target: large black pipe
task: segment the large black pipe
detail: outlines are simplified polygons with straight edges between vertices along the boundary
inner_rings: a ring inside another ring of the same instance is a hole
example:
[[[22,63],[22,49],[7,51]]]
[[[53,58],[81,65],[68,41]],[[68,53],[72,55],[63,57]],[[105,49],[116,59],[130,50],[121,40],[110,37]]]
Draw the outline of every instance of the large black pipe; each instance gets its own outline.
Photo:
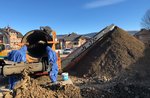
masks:
[[[27,43],[30,45],[27,45],[28,54],[33,57],[38,58],[40,58],[44,56],[45,54],[46,56],[46,47],[48,44],[51,48],[52,44],[49,44],[46,42],[51,41],[52,41],[52,36],[47,32],[43,30],[33,30],[31,31],[30,31],[24,35],[23,39],[22,40],[23,43]]]

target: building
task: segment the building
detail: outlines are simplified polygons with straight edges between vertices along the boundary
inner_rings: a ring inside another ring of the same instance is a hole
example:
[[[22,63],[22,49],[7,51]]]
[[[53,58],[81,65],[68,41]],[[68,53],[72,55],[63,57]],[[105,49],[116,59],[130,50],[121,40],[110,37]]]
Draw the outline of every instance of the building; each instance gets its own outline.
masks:
[[[142,31],[140,31],[134,35],[136,38],[140,40],[145,44],[149,46],[150,46],[150,30],[142,29],[140,30]]]
[[[20,48],[18,45],[18,43],[20,43],[22,39],[23,35],[19,32],[13,29],[8,26],[8,27],[3,28],[3,32],[4,30],[6,34],[7,33],[9,37],[10,42],[9,42],[11,49],[16,49]]]
[[[9,44],[10,42],[10,38],[9,40],[10,37],[8,33],[9,32],[7,32],[2,29],[0,29],[0,43]]]
[[[60,45],[61,49],[68,48],[75,48],[79,47],[86,42],[86,41],[90,38],[82,35],[79,35],[75,33],[71,33],[71,34],[59,36],[57,37]]]
[[[79,47],[82,45],[88,40],[89,40],[89,37],[86,37],[81,35],[79,36],[73,40],[73,47],[76,47],[74,48]]]

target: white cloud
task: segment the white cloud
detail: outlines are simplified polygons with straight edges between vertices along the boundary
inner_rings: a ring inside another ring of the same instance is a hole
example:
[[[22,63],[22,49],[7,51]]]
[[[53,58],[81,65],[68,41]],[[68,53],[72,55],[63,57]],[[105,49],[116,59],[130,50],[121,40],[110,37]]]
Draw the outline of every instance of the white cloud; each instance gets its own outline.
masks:
[[[93,2],[90,2],[84,5],[86,6],[83,7],[88,8],[94,8],[106,6],[116,4],[124,1],[126,0],[93,0]]]

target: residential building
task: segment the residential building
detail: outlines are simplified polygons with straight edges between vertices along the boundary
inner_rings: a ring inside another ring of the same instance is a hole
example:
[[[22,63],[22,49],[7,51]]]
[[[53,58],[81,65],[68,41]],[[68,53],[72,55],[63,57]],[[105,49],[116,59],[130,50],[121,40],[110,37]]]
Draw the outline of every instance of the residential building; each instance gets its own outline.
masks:
[[[134,35],[136,38],[140,40],[145,44],[149,46],[150,46],[150,30],[142,29],[140,30],[142,31],[140,31]]]
[[[10,38],[9,40],[10,37],[8,33],[9,32],[7,32],[2,29],[0,29],[0,43],[9,44],[10,42]]]
[[[79,35],[75,33],[71,33],[71,34],[59,36],[57,37],[61,48],[63,49],[66,48],[75,48],[79,47],[86,42],[86,41],[90,38],[82,35]]]
[[[8,36],[9,34],[10,46],[12,49],[18,49],[21,47],[17,45],[19,44],[17,43],[20,43],[22,39],[23,35],[19,32],[13,29],[8,26],[8,27],[3,28],[4,31],[7,32]]]

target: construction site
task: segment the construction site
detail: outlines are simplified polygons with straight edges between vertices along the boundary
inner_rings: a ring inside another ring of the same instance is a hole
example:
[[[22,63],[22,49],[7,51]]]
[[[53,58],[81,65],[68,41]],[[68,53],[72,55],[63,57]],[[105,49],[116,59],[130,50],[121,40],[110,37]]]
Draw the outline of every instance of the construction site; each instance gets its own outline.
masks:
[[[47,69],[48,61],[47,63],[46,47],[49,46],[55,51],[55,44],[59,42],[56,41],[56,32],[48,28],[41,28],[38,30],[32,30],[26,33],[23,37],[21,41],[20,46],[25,45],[27,46],[27,52],[26,57],[27,61],[24,63],[20,62],[16,63],[4,59],[0,59],[0,98],[150,98],[150,47],[145,45],[145,44],[126,31],[116,25],[112,24],[104,28],[86,42],[71,53],[66,57],[62,59],[57,52],[57,64],[59,70],[57,80],[58,78],[57,85],[50,82],[51,81],[48,75]],[[8,78],[12,75],[20,75],[21,79],[17,83],[11,91],[7,89],[9,83]],[[62,74],[67,72],[68,79],[63,81]],[[2,55],[6,54],[6,49],[4,54]]]

